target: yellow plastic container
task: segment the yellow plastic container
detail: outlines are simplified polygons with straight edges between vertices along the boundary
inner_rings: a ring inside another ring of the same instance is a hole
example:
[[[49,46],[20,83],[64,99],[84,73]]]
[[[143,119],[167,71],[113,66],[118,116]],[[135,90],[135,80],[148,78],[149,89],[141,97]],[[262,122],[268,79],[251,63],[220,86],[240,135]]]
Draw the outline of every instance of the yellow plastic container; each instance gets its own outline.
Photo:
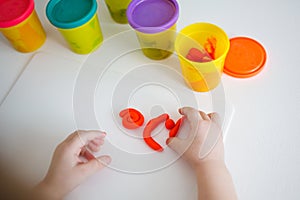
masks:
[[[127,15],[128,21],[131,26],[136,32],[137,37],[144,55],[151,59],[156,60],[160,60],[168,57],[172,54],[174,50],[174,46],[176,35],[176,25],[179,15],[179,8],[178,4],[176,0],[132,0],[127,9]]]
[[[80,27],[68,29],[58,29],[68,43],[72,51],[79,54],[86,54],[90,53],[96,49],[100,46],[103,40],[103,38],[102,33],[100,28],[97,14],[95,14],[93,18],[88,22]]]
[[[121,24],[127,24],[128,22],[126,14],[126,11],[128,6],[131,1],[132,0],[105,0],[105,2],[107,6],[111,16],[114,21]]]
[[[151,59],[155,60],[159,60],[164,59],[170,56],[174,51],[174,43],[176,36],[176,24],[170,28],[162,32],[150,34],[145,33],[137,31],[136,32],[140,45],[145,56],[146,56]]]
[[[65,39],[69,45],[70,49],[74,52],[80,54],[86,54],[90,53],[99,47],[103,41],[103,37],[100,26],[97,14],[97,1],[95,0],[50,0],[48,4],[47,3],[46,13],[49,20],[58,29]]]
[[[229,50],[230,44],[229,39],[227,35],[222,29],[215,25],[208,23],[196,23],[186,27],[180,31],[176,38],[175,43],[175,50],[178,56],[180,63],[183,75],[187,84],[195,91],[200,92],[206,92],[211,90],[217,87],[220,82],[226,56]],[[213,48],[213,52],[207,52],[213,55],[212,61],[204,62],[198,62],[192,61],[186,58],[191,48],[194,48],[202,50],[211,51]]]
[[[34,9],[34,1],[12,0],[8,0],[5,2],[1,1],[0,6],[1,15],[0,18],[0,30],[5,37],[9,40],[11,44],[17,51],[22,52],[32,52],[36,50],[41,47],[44,43],[46,39],[46,34]]]

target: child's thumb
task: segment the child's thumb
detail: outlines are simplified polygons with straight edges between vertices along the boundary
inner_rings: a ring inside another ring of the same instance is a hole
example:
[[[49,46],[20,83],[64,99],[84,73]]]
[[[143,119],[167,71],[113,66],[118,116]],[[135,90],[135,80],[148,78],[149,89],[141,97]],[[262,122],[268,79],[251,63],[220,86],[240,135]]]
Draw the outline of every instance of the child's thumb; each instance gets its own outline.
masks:
[[[93,175],[93,174],[107,166],[111,162],[111,158],[112,157],[104,155],[106,156],[101,156],[94,159],[90,160],[82,166],[82,167],[86,168],[83,170],[83,174],[84,172],[86,177],[87,176]]]

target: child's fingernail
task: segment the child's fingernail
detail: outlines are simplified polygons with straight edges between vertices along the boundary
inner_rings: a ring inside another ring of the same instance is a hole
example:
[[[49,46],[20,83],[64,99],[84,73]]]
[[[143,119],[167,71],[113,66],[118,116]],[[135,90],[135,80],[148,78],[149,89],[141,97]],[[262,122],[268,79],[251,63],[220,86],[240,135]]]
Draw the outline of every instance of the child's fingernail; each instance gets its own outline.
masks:
[[[107,135],[106,132],[101,132],[99,136],[100,137],[102,138],[106,136]]]

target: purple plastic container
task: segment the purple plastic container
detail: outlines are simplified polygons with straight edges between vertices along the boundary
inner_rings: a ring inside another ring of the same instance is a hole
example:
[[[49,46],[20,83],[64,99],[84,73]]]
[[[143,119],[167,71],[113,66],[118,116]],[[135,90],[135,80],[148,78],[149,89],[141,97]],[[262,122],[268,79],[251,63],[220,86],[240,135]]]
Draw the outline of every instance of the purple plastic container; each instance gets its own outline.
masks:
[[[148,57],[152,59],[158,60],[163,59],[169,56],[173,53],[174,49],[174,44],[176,33],[176,23],[178,19],[179,15],[179,8],[178,4],[176,0],[132,0],[127,9],[127,15],[128,21],[131,27],[135,29],[142,49],[144,54]]]

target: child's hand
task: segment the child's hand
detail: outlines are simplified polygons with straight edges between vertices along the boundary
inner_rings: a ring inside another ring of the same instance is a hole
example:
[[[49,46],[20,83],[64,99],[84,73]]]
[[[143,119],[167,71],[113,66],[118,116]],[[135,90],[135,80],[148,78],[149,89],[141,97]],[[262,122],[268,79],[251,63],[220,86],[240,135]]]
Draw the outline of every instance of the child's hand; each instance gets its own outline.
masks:
[[[224,161],[224,149],[222,139],[222,131],[220,125],[220,120],[218,114],[216,113],[207,114],[201,111],[189,107],[185,107],[178,110],[180,114],[184,115],[184,119],[183,123],[189,123],[190,131],[186,139],[181,139],[176,137],[168,139],[166,144],[180,155],[182,154],[184,159],[194,168],[207,161]]]
[[[236,200],[237,198],[231,175],[227,169],[224,160],[224,148],[222,138],[219,116],[215,113],[208,114],[189,107],[180,108],[179,112],[185,117],[183,123],[188,123],[190,127],[190,130],[186,139],[173,138],[167,139],[167,144],[175,151],[181,155],[182,154],[184,159],[190,164],[196,173],[198,188],[198,199],[213,200]]]
[[[39,197],[39,199],[61,199],[72,190],[90,176],[103,168],[112,161],[109,156],[103,156],[96,158],[88,151],[96,152],[100,150],[100,146],[104,143],[104,138],[106,134],[104,132],[96,131],[77,131],[72,134],[64,141],[58,145],[54,153],[51,165],[45,178],[35,189],[35,195]]]

